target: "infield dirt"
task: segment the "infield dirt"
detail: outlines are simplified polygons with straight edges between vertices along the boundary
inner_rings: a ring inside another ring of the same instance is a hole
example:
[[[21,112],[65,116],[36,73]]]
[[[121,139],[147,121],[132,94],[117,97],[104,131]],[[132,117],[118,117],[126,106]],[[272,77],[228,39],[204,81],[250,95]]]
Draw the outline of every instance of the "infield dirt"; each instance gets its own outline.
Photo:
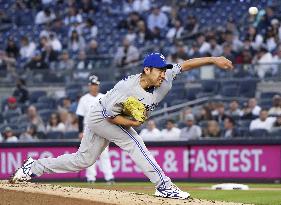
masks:
[[[0,181],[0,205],[43,205],[47,204],[62,205],[104,205],[102,204],[111,205],[136,205],[134,204],[142,205],[146,204],[155,205],[181,205],[179,204],[189,205],[243,205],[240,203],[235,203],[204,200],[198,199],[180,200],[160,198],[146,194],[123,191],[88,188],[66,187],[55,185],[35,183],[27,183],[9,184],[8,181]]]

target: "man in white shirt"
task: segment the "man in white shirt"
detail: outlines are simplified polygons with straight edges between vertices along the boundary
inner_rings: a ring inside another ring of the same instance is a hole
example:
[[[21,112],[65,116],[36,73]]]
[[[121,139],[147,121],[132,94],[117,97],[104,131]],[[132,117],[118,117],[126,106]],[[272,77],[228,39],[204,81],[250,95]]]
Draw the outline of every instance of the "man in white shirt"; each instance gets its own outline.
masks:
[[[147,128],[142,129],[140,133],[140,135],[144,141],[148,141],[157,140],[161,139],[161,133],[159,129],[157,128],[155,123],[154,120],[149,120],[147,123]]]
[[[25,36],[24,35],[21,39],[21,42],[20,55],[22,59],[31,59],[29,58],[33,57],[34,53],[36,49],[36,44],[34,42],[30,42],[28,38]]]
[[[259,116],[261,109],[261,107],[257,105],[257,102],[255,98],[252,98],[248,100],[248,104],[246,108],[243,111],[243,117],[246,118],[251,118],[257,116]]]
[[[192,114],[188,114],[186,118],[186,127],[182,129],[181,128],[180,138],[186,140],[193,140],[200,139],[202,134],[202,131],[200,127],[194,124],[194,116]]]
[[[38,12],[35,18],[35,23],[38,24],[42,24],[49,23],[55,19],[56,17],[54,13],[52,12],[51,11],[49,8],[45,8],[45,9]]]
[[[264,129],[268,131],[270,131],[273,125],[276,120],[276,118],[274,117],[268,117],[268,111],[264,109],[260,112],[259,118],[252,121],[249,128],[251,130],[260,129]]]
[[[163,141],[170,140],[179,140],[180,136],[180,134],[181,130],[175,126],[175,124],[174,120],[170,119],[168,121],[167,119],[166,125],[166,129],[163,129],[161,132],[162,139]]]
[[[168,19],[166,15],[162,12],[161,12],[160,8],[155,6],[152,11],[152,12],[148,17],[148,21],[147,19],[148,25],[149,30],[153,33],[155,32],[155,29],[161,29],[159,30],[166,28],[168,23]]]
[[[105,95],[100,93],[99,92],[99,87],[100,81],[99,81],[97,76],[93,75],[89,77],[89,93],[86,94],[80,98],[76,112],[78,116],[79,128],[79,138],[82,139],[83,137],[83,132],[85,119],[89,111],[90,107],[94,104],[101,98]],[[114,179],[112,167],[110,161],[109,150],[107,146],[104,151],[101,153],[100,158],[101,171],[104,173],[105,179],[106,180],[108,184],[110,184],[114,183]],[[97,173],[96,170],[96,164],[93,164],[93,165],[87,168],[86,171],[86,177],[88,182],[95,182]]]

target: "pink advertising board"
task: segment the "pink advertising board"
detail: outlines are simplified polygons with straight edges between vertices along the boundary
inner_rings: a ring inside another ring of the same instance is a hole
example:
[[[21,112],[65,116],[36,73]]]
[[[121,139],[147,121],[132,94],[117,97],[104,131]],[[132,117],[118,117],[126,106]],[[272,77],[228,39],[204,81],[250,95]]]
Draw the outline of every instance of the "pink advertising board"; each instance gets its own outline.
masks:
[[[203,146],[193,146],[149,147],[150,151],[160,166],[168,176],[174,179],[203,178],[254,178],[281,179],[281,145],[255,146],[251,145],[235,146]],[[77,147],[39,147],[21,148],[0,148],[0,179],[7,179],[13,170],[20,166],[23,160],[30,156],[36,159],[47,157],[55,157],[67,153],[72,153],[76,151]],[[116,147],[110,147],[111,162],[115,177],[125,179],[134,178],[143,179],[145,177],[131,159],[128,153]],[[52,179],[67,178],[72,179],[85,177],[85,170],[77,173],[57,174],[45,174],[41,178]],[[100,164],[97,160],[97,178],[103,178],[103,174],[100,170]]]

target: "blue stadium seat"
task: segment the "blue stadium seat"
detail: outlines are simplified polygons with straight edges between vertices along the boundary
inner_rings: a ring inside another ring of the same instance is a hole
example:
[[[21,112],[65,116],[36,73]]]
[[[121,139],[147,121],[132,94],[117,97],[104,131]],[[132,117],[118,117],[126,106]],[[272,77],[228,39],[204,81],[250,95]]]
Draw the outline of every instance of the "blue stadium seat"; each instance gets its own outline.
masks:
[[[263,129],[255,129],[250,131],[250,136],[254,138],[261,138],[268,137],[269,135],[267,130]]]
[[[217,93],[219,86],[219,84],[217,80],[206,80],[202,81],[202,91],[206,93],[213,93],[211,94]]]
[[[47,92],[46,94],[46,91],[39,90],[37,91],[30,92],[32,93],[30,94],[29,99],[30,103],[36,103],[39,98],[43,96],[46,96]]]
[[[67,131],[69,132],[65,132],[63,136],[64,139],[78,139],[79,135],[79,132],[77,131]]]
[[[234,97],[238,96],[238,87],[235,85],[227,85],[229,86],[222,87],[222,89],[220,93],[222,96],[229,97]]]
[[[54,131],[52,132],[48,132],[46,135],[46,139],[62,139],[63,137],[63,133],[58,131]]]
[[[240,85],[239,88],[239,96],[244,97],[250,98],[255,96],[257,81],[258,80],[252,79],[245,79],[247,80],[243,80],[238,84]]]
[[[269,133],[269,136],[272,137],[281,139],[281,129],[277,129],[279,130],[276,130],[272,132]]]
[[[260,99],[263,99],[261,100],[266,99],[272,99],[274,95],[280,94],[279,95],[281,94],[277,92],[262,92],[260,96]]]
[[[44,123],[48,122],[49,118],[51,115],[51,114],[55,112],[55,110],[45,109],[41,110],[39,110],[38,113],[42,119]]]

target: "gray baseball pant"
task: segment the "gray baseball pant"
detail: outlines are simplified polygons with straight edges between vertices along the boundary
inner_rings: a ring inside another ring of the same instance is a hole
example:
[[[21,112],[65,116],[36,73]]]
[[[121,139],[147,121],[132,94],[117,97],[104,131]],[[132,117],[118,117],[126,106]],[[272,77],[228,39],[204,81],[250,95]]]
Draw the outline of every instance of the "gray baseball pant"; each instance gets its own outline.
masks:
[[[163,184],[167,186],[171,184],[170,178],[166,176],[151,154],[146,147],[142,139],[133,128],[125,128],[111,123],[102,117],[102,111],[100,106],[100,110],[95,108],[95,111],[90,111],[88,115],[83,137],[79,148],[77,152],[72,154],[65,154],[55,158],[45,158],[36,160],[31,169],[32,173],[40,177],[44,172],[49,173],[57,173],[76,172],[93,165],[103,150],[108,146],[110,141],[114,143],[122,149],[128,152],[130,156],[136,164],[150,180],[157,187]]]

